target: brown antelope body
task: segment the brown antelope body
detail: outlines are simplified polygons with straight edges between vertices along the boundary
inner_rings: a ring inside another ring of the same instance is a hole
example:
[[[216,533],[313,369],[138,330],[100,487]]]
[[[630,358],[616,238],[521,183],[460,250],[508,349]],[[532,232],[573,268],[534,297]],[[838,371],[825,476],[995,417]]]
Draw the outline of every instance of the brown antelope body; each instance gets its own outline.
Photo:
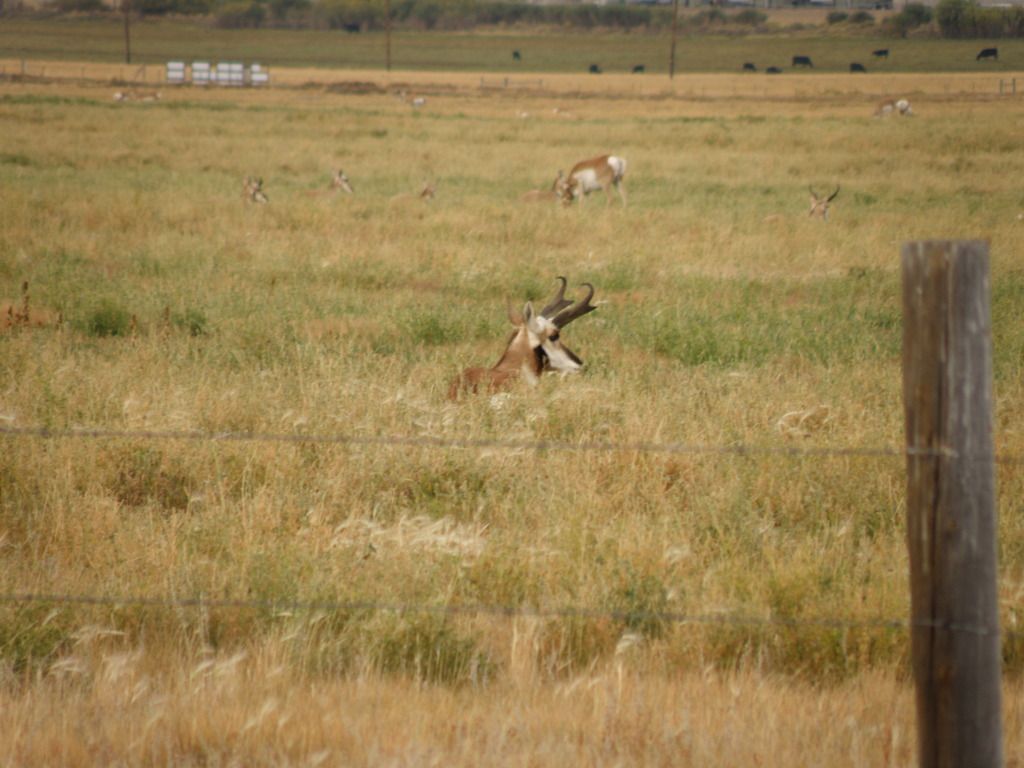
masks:
[[[522,378],[533,384],[547,371],[570,373],[579,371],[583,366],[583,361],[561,342],[560,330],[577,318],[596,309],[590,302],[594,293],[593,285],[584,284],[588,291],[586,297],[575,303],[563,297],[567,285],[565,277],[559,277],[560,286],[554,298],[539,312],[535,311],[531,302],[527,302],[521,314],[509,309],[509,318],[514,330],[499,361],[492,368],[468,368],[453,380],[449,388],[449,398],[456,401],[463,393],[483,391],[493,393],[505,389]]]
[[[552,185],[549,189],[536,189],[527,191],[520,196],[520,201],[525,202],[548,203],[554,203],[560,201],[566,204],[567,198],[565,187],[566,181],[563,171],[559,170],[556,178]]]
[[[623,205],[627,205],[623,181],[626,170],[626,162],[624,158],[612,155],[603,155],[577,163],[569,172],[565,188],[565,198],[568,203],[578,199],[582,202],[585,195],[602,189],[606,196],[606,204],[610,204],[612,187],[618,192]]]
[[[831,202],[839,194],[840,188],[837,184],[836,190],[828,196],[819,196],[813,189],[809,187],[811,198],[809,216],[813,217],[818,216],[827,222],[829,206]]]
[[[267,196],[263,191],[263,181],[262,177],[247,176],[244,181],[243,186],[243,196],[246,201],[253,203],[264,204],[270,202]]]

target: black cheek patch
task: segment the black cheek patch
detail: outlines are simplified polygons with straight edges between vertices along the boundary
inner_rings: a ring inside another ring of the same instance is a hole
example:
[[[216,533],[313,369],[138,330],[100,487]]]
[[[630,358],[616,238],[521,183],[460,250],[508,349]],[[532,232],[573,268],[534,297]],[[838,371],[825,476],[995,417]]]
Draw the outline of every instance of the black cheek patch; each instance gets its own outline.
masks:
[[[538,368],[542,370],[548,366],[549,358],[542,346],[538,346],[533,349],[538,366]]]

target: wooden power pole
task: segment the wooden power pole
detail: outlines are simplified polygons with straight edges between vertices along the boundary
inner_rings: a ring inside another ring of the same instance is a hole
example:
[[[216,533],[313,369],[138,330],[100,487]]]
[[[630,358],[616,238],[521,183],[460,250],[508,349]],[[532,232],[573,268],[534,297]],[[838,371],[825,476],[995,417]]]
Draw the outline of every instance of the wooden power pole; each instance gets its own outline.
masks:
[[[676,55],[676,49],[678,22],[678,12],[679,0],[673,0],[673,13],[671,29],[670,59],[669,64],[669,72],[670,80],[674,78]]]
[[[385,47],[386,71],[391,72],[391,9],[390,0],[385,0],[384,4],[385,10]]]
[[[131,14],[131,0],[122,0],[122,6],[124,26],[124,34],[125,64],[131,64],[130,18]]]
[[[911,635],[918,729],[919,765],[923,768],[955,767],[998,768],[1003,765],[1001,706],[1001,658],[997,591],[995,485],[992,427],[992,363],[988,244],[980,241],[928,241],[906,243],[902,249],[904,398],[907,451],[907,538],[911,575]]]

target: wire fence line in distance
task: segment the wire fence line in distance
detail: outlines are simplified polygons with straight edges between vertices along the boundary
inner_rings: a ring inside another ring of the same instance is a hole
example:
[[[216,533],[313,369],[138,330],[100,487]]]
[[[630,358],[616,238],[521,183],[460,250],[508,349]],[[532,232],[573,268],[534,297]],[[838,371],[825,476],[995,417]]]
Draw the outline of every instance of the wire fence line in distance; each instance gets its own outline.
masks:
[[[730,613],[692,614],[668,611],[638,611],[577,607],[560,607],[544,608],[490,604],[421,603],[367,600],[336,601],[324,600],[291,600],[223,599],[198,597],[178,598],[164,596],[63,594],[26,593],[0,593],[0,603],[127,607],[154,607],[205,610],[262,610],[281,616],[297,613],[337,613],[382,612],[452,616],[486,616],[510,619],[604,619],[623,622],[656,622],[681,625],[710,625],[731,627],[846,630],[872,630],[902,631],[917,627],[981,635],[1000,634],[1004,637],[1024,637],[1024,632],[1010,631],[976,625],[885,618],[853,619],[842,617],[806,617],[764,616]]]
[[[889,447],[817,447],[758,445],[737,443],[724,444],[591,441],[519,440],[510,439],[439,437],[411,435],[371,435],[241,432],[207,432],[195,430],[126,430],[102,428],[53,428],[38,426],[21,427],[0,424],[0,435],[11,438],[68,439],[92,439],[99,440],[122,439],[209,442],[252,442],[338,445],[360,447],[417,447],[421,448],[596,453],[699,454],[733,455],[741,457],[842,458],[900,458],[909,456],[952,457],[950,451]],[[979,456],[975,459],[1003,464],[1024,464],[1024,457],[1007,455]]]

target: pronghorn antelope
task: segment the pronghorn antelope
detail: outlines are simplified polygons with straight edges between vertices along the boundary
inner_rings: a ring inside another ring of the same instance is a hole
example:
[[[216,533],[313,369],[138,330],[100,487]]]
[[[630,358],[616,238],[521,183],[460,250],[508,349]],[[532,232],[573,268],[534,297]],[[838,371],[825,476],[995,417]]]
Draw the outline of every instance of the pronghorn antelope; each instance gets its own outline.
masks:
[[[389,203],[397,205],[420,200],[427,202],[433,199],[436,194],[436,186],[431,182],[425,182],[419,193],[400,193],[395,195],[390,198]]]
[[[347,175],[342,169],[338,169],[332,176],[331,180],[330,189],[331,192],[343,191],[349,194],[354,194],[354,190]]]
[[[161,95],[160,91],[139,91],[134,90],[125,92],[121,91],[114,92],[113,99],[118,102],[129,101],[142,101],[146,102],[157,101],[161,100]]]
[[[340,169],[332,174],[329,186],[325,189],[323,188],[309,189],[304,191],[305,195],[310,197],[333,196],[342,192],[350,194],[354,194],[354,190],[349,179],[343,170]]]
[[[264,204],[270,202],[267,196],[263,191],[263,181],[262,177],[247,176],[244,181],[243,188],[243,197],[248,202]]]
[[[904,116],[913,116],[914,114],[909,101],[904,98],[896,100],[889,99],[880,102],[875,112],[875,117],[887,117],[895,113]]]
[[[552,185],[549,189],[536,189],[527,191],[520,196],[521,202],[539,202],[548,203],[560,201],[564,204],[568,202],[565,189],[566,183],[564,172],[559,170],[556,178]]]
[[[509,308],[509,319],[515,328],[499,361],[492,368],[468,368],[450,383],[449,399],[456,400],[465,392],[496,392],[502,390],[521,378],[534,385],[545,371],[575,372],[583,367],[583,361],[561,342],[560,331],[574,320],[596,309],[590,302],[594,293],[593,285],[583,283],[589,291],[583,299],[575,303],[564,298],[567,282],[565,277],[557,277],[560,286],[551,301],[537,313],[531,302],[527,302],[521,314]]]
[[[581,202],[588,193],[603,189],[606,195],[606,204],[610,203],[612,185],[618,191],[622,204],[626,205],[626,197],[623,185],[623,178],[626,171],[626,162],[624,158],[612,155],[604,155],[579,162],[570,170],[563,195],[568,204],[578,198]]]
[[[811,205],[809,213],[810,217],[819,216],[827,222],[829,208],[831,201],[839,194],[840,188],[837,184],[836,190],[828,196],[819,196],[813,189],[809,187],[811,198]]]

